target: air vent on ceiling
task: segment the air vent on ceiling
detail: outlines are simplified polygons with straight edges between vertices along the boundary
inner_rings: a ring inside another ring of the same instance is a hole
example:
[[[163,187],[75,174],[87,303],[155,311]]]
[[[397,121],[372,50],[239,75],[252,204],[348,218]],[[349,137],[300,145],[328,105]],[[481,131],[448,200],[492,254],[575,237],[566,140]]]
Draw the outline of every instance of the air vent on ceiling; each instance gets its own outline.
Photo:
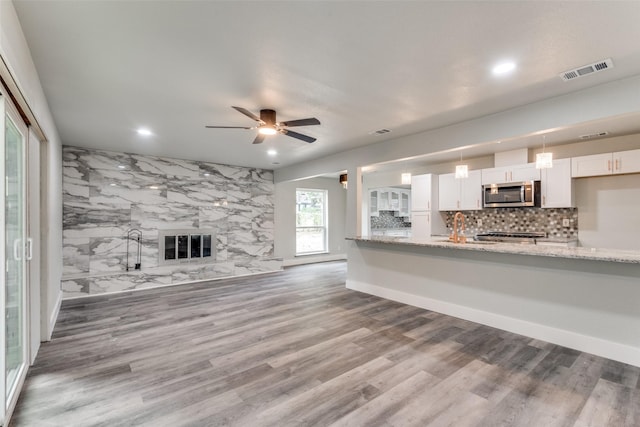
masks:
[[[609,57],[608,59],[603,60],[561,73],[560,76],[565,82],[570,80],[588,75],[594,73],[606,70],[614,66],[612,61]]]
[[[595,133],[592,134],[580,135],[580,139],[587,140],[585,139],[590,139],[599,138],[608,135],[608,132],[606,131],[603,132]]]
[[[383,129],[377,130],[369,133],[369,134],[374,135],[380,135],[384,134],[389,133],[392,131],[390,130],[385,128]]]

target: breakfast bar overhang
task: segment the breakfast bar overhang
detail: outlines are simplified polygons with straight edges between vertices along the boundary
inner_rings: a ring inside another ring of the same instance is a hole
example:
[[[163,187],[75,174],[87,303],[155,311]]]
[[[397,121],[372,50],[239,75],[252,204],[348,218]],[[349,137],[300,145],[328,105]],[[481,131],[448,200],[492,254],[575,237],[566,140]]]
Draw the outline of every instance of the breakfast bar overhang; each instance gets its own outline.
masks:
[[[640,253],[629,251],[592,250],[588,248],[561,248],[506,244],[485,245],[472,243],[456,244],[440,240],[413,240],[409,238],[354,237],[347,240],[348,261],[347,288],[457,317],[634,365],[640,367]]]

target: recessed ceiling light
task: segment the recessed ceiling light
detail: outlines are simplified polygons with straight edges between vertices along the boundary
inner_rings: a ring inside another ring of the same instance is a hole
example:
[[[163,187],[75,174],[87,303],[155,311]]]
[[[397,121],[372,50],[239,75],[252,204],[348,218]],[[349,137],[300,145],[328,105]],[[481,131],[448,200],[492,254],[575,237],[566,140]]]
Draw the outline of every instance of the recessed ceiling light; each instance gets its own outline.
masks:
[[[516,66],[517,65],[513,62],[502,62],[493,67],[492,72],[495,75],[504,75],[510,73],[515,70]]]
[[[205,173],[203,174],[205,177],[209,177],[210,175],[210,173]]]
[[[157,186],[152,186],[154,185],[150,186],[149,185],[149,189],[157,190],[159,187]]]
[[[139,128],[138,130],[137,128],[137,133],[142,136],[151,136],[152,134],[152,133],[149,129],[143,128]]]
[[[267,151],[267,153],[269,156],[273,156],[277,155],[277,151],[273,149],[271,149]]]
[[[117,165],[118,169],[126,169],[126,166],[122,165],[118,165],[118,167]]]
[[[112,183],[111,183],[110,186],[114,186],[114,187],[118,184]]]

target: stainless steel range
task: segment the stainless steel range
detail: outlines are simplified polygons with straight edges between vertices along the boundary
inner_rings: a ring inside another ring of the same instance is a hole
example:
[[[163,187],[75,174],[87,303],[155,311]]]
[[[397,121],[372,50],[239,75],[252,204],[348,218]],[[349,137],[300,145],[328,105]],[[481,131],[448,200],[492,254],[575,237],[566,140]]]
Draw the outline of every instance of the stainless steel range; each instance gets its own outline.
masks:
[[[535,244],[537,239],[546,237],[546,232],[511,232],[491,231],[486,233],[480,233],[475,235],[474,240],[512,243]]]

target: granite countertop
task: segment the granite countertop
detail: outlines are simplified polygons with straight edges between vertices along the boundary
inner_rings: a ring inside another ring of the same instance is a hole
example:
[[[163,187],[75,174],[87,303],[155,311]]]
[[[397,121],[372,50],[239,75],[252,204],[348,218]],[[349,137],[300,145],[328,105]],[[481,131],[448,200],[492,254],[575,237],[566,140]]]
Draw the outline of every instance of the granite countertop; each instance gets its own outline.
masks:
[[[482,242],[472,241],[462,244],[450,242],[446,236],[435,236],[430,239],[421,239],[409,237],[375,236],[360,236],[356,237],[347,237],[347,240],[366,242],[374,242],[401,245],[431,247],[449,249],[467,250],[500,253],[551,257],[603,261],[640,264],[640,251],[597,248],[575,247],[558,247],[528,244],[517,244],[497,242]]]

